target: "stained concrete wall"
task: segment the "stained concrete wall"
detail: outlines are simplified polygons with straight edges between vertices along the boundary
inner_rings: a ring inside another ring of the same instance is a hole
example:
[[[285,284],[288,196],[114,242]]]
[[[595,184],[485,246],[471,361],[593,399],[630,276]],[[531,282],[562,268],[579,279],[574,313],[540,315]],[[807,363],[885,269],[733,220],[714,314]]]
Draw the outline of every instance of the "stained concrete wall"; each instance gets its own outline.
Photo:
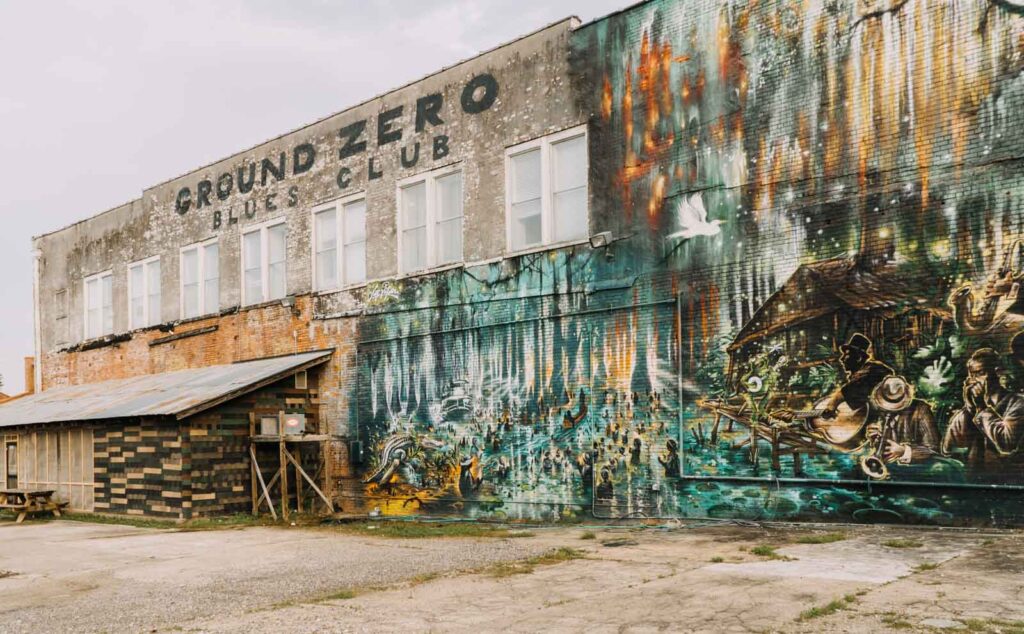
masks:
[[[470,261],[501,257],[505,251],[505,223],[504,151],[507,146],[580,124],[583,119],[570,94],[567,59],[568,39],[575,21],[567,19],[503,46],[250,149],[145,190],[141,198],[33,241],[40,256],[39,297],[42,388],[202,363],[212,357],[231,360],[295,349],[315,338],[305,312],[283,326],[274,320],[279,307],[242,308],[243,317],[233,317],[231,323],[244,322],[244,338],[259,343],[262,333],[273,333],[267,345],[242,343],[237,336],[199,354],[185,353],[163,361],[150,361],[148,341],[161,336],[150,329],[129,336],[127,265],[156,255],[161,257],[161,322],[164,330],[192,327],[176,323],[180,318],[180,247],[216,237],[220,250],[220,313],[231,313],[241,305],[240,234],[247,227],[283,216],[287,221],[287,294],[302,295],[311,293],[311,208],[342,197],[364,192],[367,204],[368,283],[397,277],[396,232],[397,180],[458,162],[464,175],[464,259]],[[113,272],[114,332],[118,351],[83,350],[101,343],[84,341],[84,277],[108,270]],[[330,307],[359,306],[365,284],[325,300]],[[341,159],[341,150],[350,144],[348,131],[363,122],[366,128],[353,141],[366,149]],[[294,158],[307,159],[310,145],[316,153],[311,167],[304,171]],[[242,194],[238,178],[256,175],[252,189]],[[433,117],[417,110],[430,109],[438,95],[444,102]],[[264,163],[277,168],[283,152],[285,169],[281,180]],[[401,137],[379,145],[398,129]],[[497,90],[496,98],[488,104],[488,89]],[[418,143],[418,159],[412,167],[401,164],[411,163]],[[472,113],[474,103],[487,108]],[[197,328],[211,320],[195,321]]]

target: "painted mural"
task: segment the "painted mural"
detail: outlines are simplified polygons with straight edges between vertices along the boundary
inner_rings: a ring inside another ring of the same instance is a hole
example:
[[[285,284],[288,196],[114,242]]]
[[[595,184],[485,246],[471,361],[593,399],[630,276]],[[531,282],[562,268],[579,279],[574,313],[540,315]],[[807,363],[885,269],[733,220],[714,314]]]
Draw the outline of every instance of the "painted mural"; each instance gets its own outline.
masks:
[[[392,285],[361,322],[353,416],[367,453],[361,479],[366,500],[390,513],[449,513],[546,519],[573,516],[790,518],[941,523],[1020,522],[1024,514],[1024,152],[1024,6],[1012,0],[697,1],[651,1],[579,29],[572,40],[572,65],[579,100],[589,114],[592,232],[611,231],[610,246],[561,249]]]

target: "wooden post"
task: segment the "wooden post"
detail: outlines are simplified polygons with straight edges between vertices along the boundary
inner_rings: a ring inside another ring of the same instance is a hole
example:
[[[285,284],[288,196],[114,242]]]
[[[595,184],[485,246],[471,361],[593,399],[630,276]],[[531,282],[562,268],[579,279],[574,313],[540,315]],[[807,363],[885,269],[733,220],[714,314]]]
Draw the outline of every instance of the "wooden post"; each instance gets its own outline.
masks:
[[[289,520],[289,493],[287,467],[287,463],[286,459],[287,453],[283,434],[279,441],[279,452],[281,483],[281,506],[283,519]]]
[[[254,444],[250,444],[250,457],[256,468],[257,479],[263,490],[263,496],[267,498],[267,503],[273,518],[277,521],[277,515],[270,496],[268,487],[264,481],[262,474],[257,461]],[[271,487],[273,484],[273,479],[271,482]],[[262,495],[260,499],[262,501]]]
[[[302,445],[300,444],[295,447],[299,457],[297,462],[295,462],[296,468],[295,478],[296,486],[297,509],[300,514],[304,511],[303,488],[303,480],[300,474],[298,464],[301,464],[302,449]]]
[[[255,517],[259,515],[259,500],[257,488],[256,465],[256,461],[250,458],[250,483],[252,506],[252,513]],[[249,412],[249,445],[251,450],[254,446],[252,438],[255,434],[255,412]]]

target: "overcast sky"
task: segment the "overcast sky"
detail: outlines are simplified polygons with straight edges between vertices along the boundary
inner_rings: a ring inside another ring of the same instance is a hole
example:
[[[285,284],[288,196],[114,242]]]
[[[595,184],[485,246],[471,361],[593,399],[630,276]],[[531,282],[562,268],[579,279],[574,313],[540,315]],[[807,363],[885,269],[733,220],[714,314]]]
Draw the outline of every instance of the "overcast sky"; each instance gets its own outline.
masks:
[[[570,15],[589,21],[625,6],[632,0],[289,0],[239,0],[152,2],[127,1],[39,2],[0,0],[0,220],[0,269],[3,281],[0,299],[0,369],[6,394],[23,390],[22,357],[33,354],[31,238],[141,196],[142,189],[254,145]]]

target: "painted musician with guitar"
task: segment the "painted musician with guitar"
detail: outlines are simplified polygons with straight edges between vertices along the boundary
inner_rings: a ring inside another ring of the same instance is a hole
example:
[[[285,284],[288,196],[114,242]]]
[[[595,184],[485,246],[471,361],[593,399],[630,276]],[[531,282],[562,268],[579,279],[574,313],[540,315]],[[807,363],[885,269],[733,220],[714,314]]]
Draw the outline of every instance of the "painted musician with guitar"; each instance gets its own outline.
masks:
[[[892,368],[875,358],[871,341],[864,334],[856,333],[847,343],[840,346],[839,362],[847,379],[831,393],[817,402],[813,410],[803,412],[788,410],[773,412],[772,417],[785,423],[800,421],[807,432],[844,451],[854,451],[868,443],[875,449],[861,459],[861,466],[867,476],[877,479],[888,478],[887,463],[912,464],[937,456],[939,437],[930,407],[922,401],[913,398],[913,389],[906,380],[896,375]]]

